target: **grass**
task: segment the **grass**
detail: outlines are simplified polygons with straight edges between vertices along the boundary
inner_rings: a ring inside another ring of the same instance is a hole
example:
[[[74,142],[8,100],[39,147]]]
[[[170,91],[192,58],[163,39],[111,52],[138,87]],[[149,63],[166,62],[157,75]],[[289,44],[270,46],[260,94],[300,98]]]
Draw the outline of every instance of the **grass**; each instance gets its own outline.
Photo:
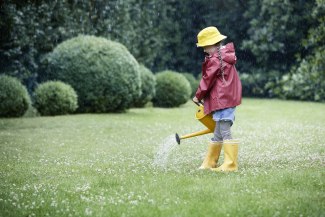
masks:
[[[185,140],[171,152],[166,167],[157,167],[152,163],[160,146],[176,132],[183,134],[204,129],[202,125],[194,119],[195,105],[190,102],[180,108],[170,109],[153,108],[133,109],[123,114],[89,114],[65,116],[10,119],[0,119],[0,216],[325,216],[325,193],[324,189],[325,171],[325,105],[316,103],[274,100],[244,99],[242,105],[237,108],[236,121],[232,129],[233,136],[241,140],[239,155],[239,171],[235,173],[218,173],[197,170],[204,157],[210,135]]]

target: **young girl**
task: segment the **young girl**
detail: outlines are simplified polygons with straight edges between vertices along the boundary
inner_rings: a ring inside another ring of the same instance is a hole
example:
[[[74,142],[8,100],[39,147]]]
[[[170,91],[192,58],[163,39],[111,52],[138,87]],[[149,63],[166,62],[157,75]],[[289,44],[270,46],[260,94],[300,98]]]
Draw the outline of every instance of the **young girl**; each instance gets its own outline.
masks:
[[[221,43],[227,37],[221,34],[216,27],[208,27],[199,32],[197,47],[202,47],[207,55],[202,66],[202,78],[194,98],[193,101],[196,102],[204,101],[204,113],[208,114],[212,113],[214,122],[216,120],[216,125],[214,133],[214,137],[210,143],[208,148],[208,152],[200,168],[201,169],[210,169],[216,171],[236,171],[238,168],[237,160],[238,152],[238,140],[233,140],[230,129],[235,119],[235,107],[241,104],[242,85],[235,67],[236,59],[234,47],[233,43],[229,43],[223,46]],[[221,166],[217,167],[217,161],[218,161],[222,146],[224,147],[224,162]]]

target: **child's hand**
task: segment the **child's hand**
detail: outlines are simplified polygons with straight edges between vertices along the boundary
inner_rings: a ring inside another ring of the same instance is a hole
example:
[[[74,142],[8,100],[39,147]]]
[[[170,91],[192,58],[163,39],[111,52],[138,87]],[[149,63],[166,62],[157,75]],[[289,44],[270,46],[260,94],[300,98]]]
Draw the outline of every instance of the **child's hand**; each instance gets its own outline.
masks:
[[[199,103],[199,101],[195,95],[192,100],[194,101],[192,102]]]

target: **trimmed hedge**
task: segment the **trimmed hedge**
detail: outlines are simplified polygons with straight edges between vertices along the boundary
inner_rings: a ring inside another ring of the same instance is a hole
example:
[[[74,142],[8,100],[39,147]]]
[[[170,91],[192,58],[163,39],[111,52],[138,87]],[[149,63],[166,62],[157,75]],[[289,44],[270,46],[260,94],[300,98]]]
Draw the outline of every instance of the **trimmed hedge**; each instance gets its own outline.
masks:
[[[153,100],[153,102],[154,106],[161,107],[176,107],[187,102],[189,100],[191,93],[191,88],[190,84],[186,78],[181,74],[173,71],[166,70],[166,71],[161,72],[156,75],[156,95]]]
[[[78,36],[62,43],[55,48],[53,52],[48,55],[47,60],[47,73],[44,79],[53,80],[60,80],[71,85],[77,92],[79,99],[79,112],[93,112],[97,113],[108,112],[118,112],[130,108],[139,97],[141,93],[141,81],[138,63],[125,46],[119,43],[108,40],[104,38],[92,36]]]
[[[8,76],[4,75],[0,75],[0,117],[20,117],[24,115],[31,103],[30,97],[25,86],[22,85],[19,80],[13,77]]]
[[[41,115],[59,115],[68,114],[73,112],[77,109],[78,105],[78,100],[77,95],[73,88],[69,85],[59,81],[49,81],[39,85],[35,91],[35,101],[34,105],[35,107]]]
[[[151,101],[155,95],[156,78],[155,77],[153,73],[147,68],[143,65],[140,65],[141,83],[142,83],[141,88],[142,92],[140,96],[135,102],[134,106],[137,107],[142,107],[147,103]]]

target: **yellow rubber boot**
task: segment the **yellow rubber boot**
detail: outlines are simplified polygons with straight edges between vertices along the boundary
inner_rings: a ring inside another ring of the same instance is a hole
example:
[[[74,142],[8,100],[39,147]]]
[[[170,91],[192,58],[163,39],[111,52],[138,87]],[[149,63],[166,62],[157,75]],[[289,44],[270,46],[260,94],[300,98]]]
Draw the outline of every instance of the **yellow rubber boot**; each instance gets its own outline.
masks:
[[[237,171],[238,169],[238,164],[237,160],[238,156],[238,147],[239,141],[237,140],[227,140],[223,142],[224,150],[224,163],[219,167],[215,168],[211,168],[211,170],[219,172],[226,171]]]
[[[222,146],[222,142],[211,142],[208,147],[208,151],[204,160],[202,164],[199,168],[200,169],[207,169],[214,168],[217,166],[217,162],[219,158]]]

